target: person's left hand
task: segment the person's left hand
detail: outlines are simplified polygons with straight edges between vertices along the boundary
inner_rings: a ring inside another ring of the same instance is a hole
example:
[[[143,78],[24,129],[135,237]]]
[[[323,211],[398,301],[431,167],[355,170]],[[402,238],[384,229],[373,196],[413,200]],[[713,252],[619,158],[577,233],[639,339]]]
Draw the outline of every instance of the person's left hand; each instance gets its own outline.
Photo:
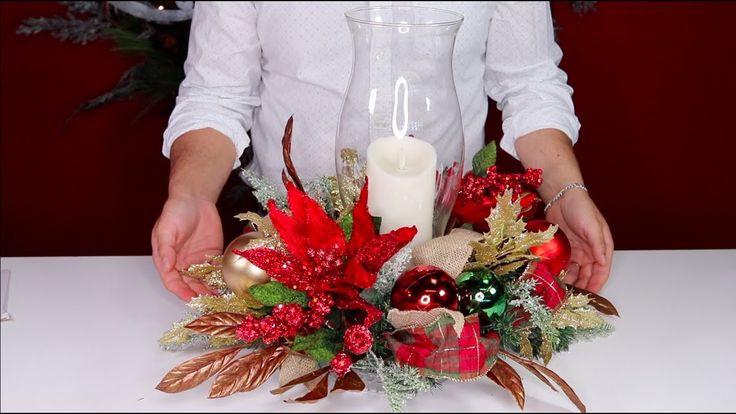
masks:
[[[569,239],[572,248],[571,261],[564,282],[594,293],[598,292],[606,282],[610,274],[613,250],[613,240],[607,223],[587,192],[579,189],[572,189],[549,208],[546,215],[548,221],[559,225]]]

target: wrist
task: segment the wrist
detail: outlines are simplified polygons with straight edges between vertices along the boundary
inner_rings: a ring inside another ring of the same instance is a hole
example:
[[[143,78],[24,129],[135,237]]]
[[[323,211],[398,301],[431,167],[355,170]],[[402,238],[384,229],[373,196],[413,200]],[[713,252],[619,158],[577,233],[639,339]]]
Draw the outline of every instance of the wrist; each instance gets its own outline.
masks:
[[[562,203],[562,201],[565,197],[570,198],[569,193],[578,191],[578,192],[582,191],[586,193],[588,192],[587,187],[581,182],[572,182],[561,189],[553,196],[547,202],[544,208],[545,215],[554,205]]]

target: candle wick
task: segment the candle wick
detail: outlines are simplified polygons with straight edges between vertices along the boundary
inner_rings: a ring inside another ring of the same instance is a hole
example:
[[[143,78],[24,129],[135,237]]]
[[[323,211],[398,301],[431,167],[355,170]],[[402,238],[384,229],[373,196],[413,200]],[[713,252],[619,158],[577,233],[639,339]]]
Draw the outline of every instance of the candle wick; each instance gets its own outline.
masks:
[[[404,150],[402,147],[399,151],[399,170],[402,171],[406,171],[407,169],[406,154],[405,156]]]

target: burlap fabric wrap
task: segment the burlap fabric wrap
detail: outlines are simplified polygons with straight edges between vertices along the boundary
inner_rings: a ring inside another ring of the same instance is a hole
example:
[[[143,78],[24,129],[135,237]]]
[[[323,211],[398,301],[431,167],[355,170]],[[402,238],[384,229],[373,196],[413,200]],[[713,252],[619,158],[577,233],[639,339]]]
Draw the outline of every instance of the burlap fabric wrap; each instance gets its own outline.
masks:
[[[397,309],[392,309],[388,312],[387,319],[397,330],[406,329],[414,327],[425,327],[434,323],[444,315],[448,315],[452,317],[454,321],[453,328],[460,337],[464,326],[465,316],[459,312],[444,308],[436,308],[429,311],[401,311]]]
[[[293,380],[307,374],[311,373],[319,368],[315,360],[309,357],[296,353],[290,353],[285,359],[280,368],[279,385],[281,387]]]
[[[470,230],[457,228],[452,230],[449,234],[438,238],[432,239],[416,247],[412,251],[414,265],[432,265],[442,269],[455,278],[460,274],[471,255],[473,250],[469,243],[472,241],[477,241],[482,239],[482,234]]]

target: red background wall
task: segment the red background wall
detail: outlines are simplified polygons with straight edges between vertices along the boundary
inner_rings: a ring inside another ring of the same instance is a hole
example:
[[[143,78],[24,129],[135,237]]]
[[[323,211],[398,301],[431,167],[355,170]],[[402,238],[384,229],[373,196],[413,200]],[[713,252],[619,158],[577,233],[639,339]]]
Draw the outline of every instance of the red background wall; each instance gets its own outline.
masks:
[[[574,101],[583,126],[576,150],[590,191],[609,222],[618,249],[736,248],[736,222],[730,214],[735,201],[733,155],[736,151],[732,122],[736,114],[736,41],[736,3],[705,2],[597,3],[597,11],[581,17],[571,13],[569,2],[553,3],[553,13],[560,28],[559,40],[565,54],[562,64],[575,91]],[[168,120],[165,106],[133,123],[144,102],[135,99],[78,115],[64,127],[64,122],[78,104],[109,89],[134,61],[110,50],[113,44],[103,41],[84,46],[61,43],[47,35],[19,36],[14,33],[23,18],[62,13],[64,9],[53,2],[4,2],[0,5],[1,171],[2,198],[1,247],[3,256],[48,255],[113,255],[150,254],[149,233],[166,195],[168,161],[160,154],[161,134]],[[239,230],[229,216],[248,207],[220,205],[231,232]],[[488,125],[489,138],[500,138],[499,114],[492,111]],[[518,163],[504,155],[499,162],[504,170],[518,169]]]

